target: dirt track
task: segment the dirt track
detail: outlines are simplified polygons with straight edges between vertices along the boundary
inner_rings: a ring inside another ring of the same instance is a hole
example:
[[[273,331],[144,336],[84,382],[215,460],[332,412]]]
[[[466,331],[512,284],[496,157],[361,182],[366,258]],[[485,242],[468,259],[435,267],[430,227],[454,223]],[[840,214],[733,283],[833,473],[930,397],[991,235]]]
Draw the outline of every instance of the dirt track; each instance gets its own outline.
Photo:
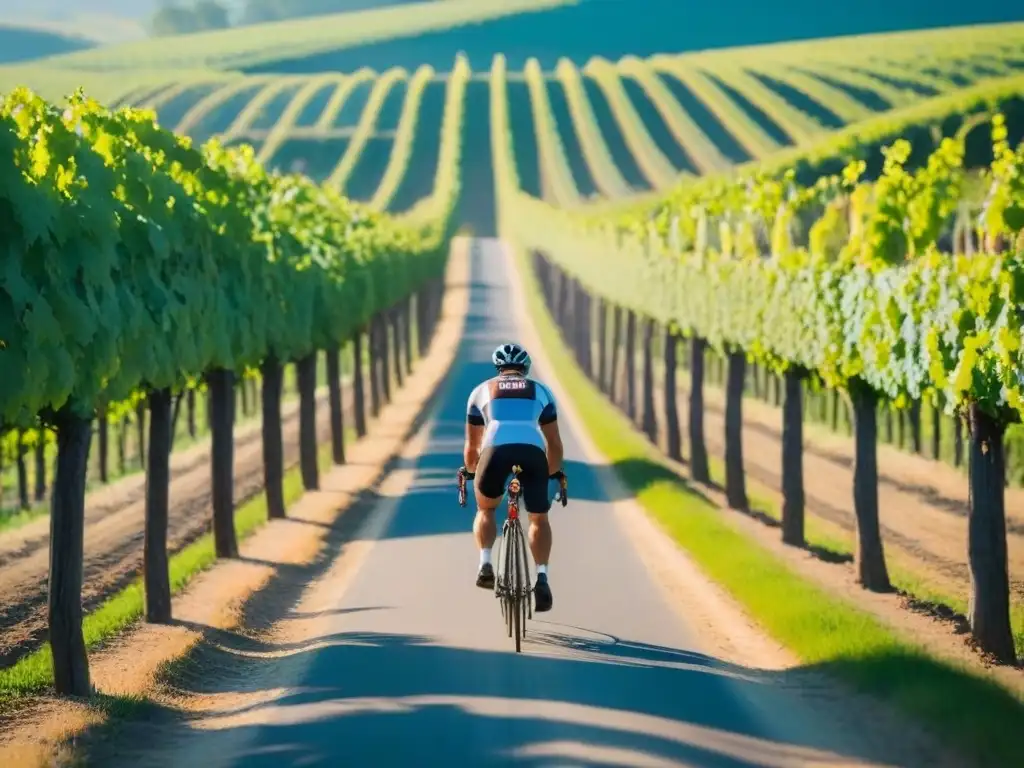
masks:
[[[143,556],[145,474],[141,472],[86,495],[85,553],[83,592],[83,606],[86,612],[132,581],[138,574]],[[5,666],[42,644],[47,630],[47,577],[49,565],[49,517],[44,517],[0,536],[0,665]],[[210,484],[210,438],[172,456],[168,534],[169,551],[178,551],[207,531],[212,510]],[[235,501],[239,505],[262,490],[263,474],[260,419],[235,429]],[[282,405],[285,467],[290,467],[298,462],[298,398]],[[326,440],[330,435],[326,387],[317,393],[317,423],[318,441]],[[352,424],[350,393],[346,385],[343,392],[346,424]]]

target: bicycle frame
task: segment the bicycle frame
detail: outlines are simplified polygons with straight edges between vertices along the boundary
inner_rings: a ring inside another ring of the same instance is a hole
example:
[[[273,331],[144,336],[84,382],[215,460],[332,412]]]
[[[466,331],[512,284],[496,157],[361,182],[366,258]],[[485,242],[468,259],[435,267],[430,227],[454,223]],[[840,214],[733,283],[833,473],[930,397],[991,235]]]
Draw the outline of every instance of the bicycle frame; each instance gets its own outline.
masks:
[[[519,510],[522,488],[519,476],[523,469],[517,465],[512,468],[512,476],[506,488],[507,504],[507,515],[502,527],[502,541],[495,570],[495,597],[500,600],[503,617],[510,637],[514,636],[516,653],[521,652],[521,642],[526,633],[525,626],[526,620],[533,618],[533,609],[530,597],[533,591],[526,538],[520,522]],[[460,506],[466,506],[468,474],[461,467],[457,475]],[[563,472],[556,475],[560,485],[559,500],[563,507],[567,504],[567,481]]]

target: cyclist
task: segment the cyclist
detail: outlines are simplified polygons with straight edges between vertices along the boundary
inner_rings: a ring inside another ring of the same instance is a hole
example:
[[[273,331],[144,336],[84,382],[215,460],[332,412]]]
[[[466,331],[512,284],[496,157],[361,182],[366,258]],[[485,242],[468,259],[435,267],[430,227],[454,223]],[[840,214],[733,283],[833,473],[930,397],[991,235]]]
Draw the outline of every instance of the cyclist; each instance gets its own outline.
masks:
[[[549,611],[554,603],[547,572],[552,540],[548,514],[550,503],[548,492],[548,479],[562,470],[563,452],[554,397],[546,386],[528,377],[531,366],[530,354],[518,344],[507,343],[495,348],[491,359],[499,375],[478,385],[468,397],[464,457],[466,470],[476,476],[474,490],[478,509],[474,523],[475,540],[480,550],[480,562],[476,582],[478,588],[493,589],[495,579],[491,556],[496,534],[495,511],[503,495],[513,466],[521,467],[522,500],[529,515],[529,545],[537,567],[537,579],[534,589],[536,612]]]

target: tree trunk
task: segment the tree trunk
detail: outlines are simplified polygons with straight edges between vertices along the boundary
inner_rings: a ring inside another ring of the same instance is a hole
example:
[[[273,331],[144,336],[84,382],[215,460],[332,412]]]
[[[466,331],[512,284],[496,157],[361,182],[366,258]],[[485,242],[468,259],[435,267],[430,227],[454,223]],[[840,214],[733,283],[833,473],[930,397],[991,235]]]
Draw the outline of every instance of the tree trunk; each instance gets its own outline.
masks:
[[[104,410],[99,417],[97,429],[98,433],[98,447],[99,455],[98,459],[99,471],[99,478],[101,483],[106,484],[109,478],[109,468],[108,464],[109,456],[109,419],[107,414]]]
[[[171,389],[151,391],[148,397],[150,420],[148,462],[146,470],[145,495],[144,566],[144,586],[146,606],[146,621],[150,623],[168,623],[171,619],[171,593],[167,547],[169,500],[171,433]]]
[[[642,352],[642,383],[643,431],[653,443],[657,444],[657,423],[654,411],[653,343],[654,327],[654,322],[647,318],[643,323]]]
[[[240,388],[241,392],[241,409],[243,417],[248,417],[250,412],[249,393],[247,385],[247,379],[242,379]]]
[[[688,419],[691,460],[691,472],[694,480],[706,484],[710,483],[710,476],[707,450],[704,436],[703,407],[703,394],[705,353],[706,343],[702,338],[692,336],[690,346],[690,372],[689,415]]]
[[[885,411],[885,439],[886,443],[892,445],[894,441],[894,417],[892,408],[890,404],[884,405]]]
[[[41,425],[38,429],[38,438],[35,447],[34,455],[35,461],[35,474],[34,497],[35,502],[41,502],[45,499],[46,491],[46,430]]]
[[[782,538],[784,543],[801,547],[805,545],[805,496],[803,476],[802,430],[803,414],[803,371],[790,367],[785,372],[785,397],[783,405],[782,458],[782,487],[783,495],[782,518]]]
[[[897,444],[900,449],[904,449],[906,445],[906,412],[901,409],[897,414]]]
[[[17,443],[16,458],[18,485],[19,500],[20,508],[26,510],[30,508],[29,483],[27,471],[26,455],[26,448],[24,438],[24,430],[19,430],[17,436]]]
[[[396,385],[399,388],[403,386],[404,378],[404,374],[402,369],[403,361],[403,346],[406,344],[402,337],[401,305],[396,305],[391,311],[389,316],[391,321],[393,338],[393,366]]]
[[[344,430],[339,351],[335,349],[329,349],[326,353],[327,380],[328,386],[332,452],[333,463],[340,465],[345,463]],[[399,361],[396,361],[396,371],[400,369]]]
[[[1001,663],[1012,664],[1016,661],[1009,609],[1009,587],[1005,511],[1003,438],[1005,426],[972,403],[969,410],[970,434],[968,548],[971,591],[969,606],[969,619],[973,637],[981,650],[991,655]]]
[[[146,401],[140,400],[136,405],[135,414],[136,412],[136,427],[137,433],[136,437],[137,443],[137,454],[139,459],[140,467],[144,467],[146,460],[145,426],[146,418]]]
[[[119,472],[122,477],[126,473],[127,451],[127,440],[128,420],[125,415],[121,420],[118,432],[118,452]]]
[[[187,422],[189,437],[194,440],[197,436],[196,417],[196,394],[194,389],[189,389],[186,396],[187,414]]]
[[[355,428],[357,437],[364,437],[367,433],[367,428],[365,394],[365,381],[363,359],[363,329],[355,333],[353,340],[353,393]]]
[[[404,348],[405,364],[406,375],[411,375],[413,364],[413,351],[412,306],[412,296],[407,296],[404,300],[402,306],[402,317]]]
[[[666,326],[664,337],[664,400],[667,453],[670,458],[677,461],[682,461],[682,444],[678,410],[678,395],[676,379],[677,365],[678,339],[669,326]]]
[[[380,359],[381,347],[379,315],[375,315],[370,322],[369,331],[369,370],[370,392],[370,414],[375,418],[379,415],[381,404],[380,369]]]
[[[234,442],[233,436],[234,416],[234,374],[232,370],[216,369],[207,373],[207,384],[210,395],[210,406],[209,411],[212,435],[211,446],[213,521],[213,530],[216,556],[222,558],[235,558],[239,555],[233,516],[234,511],[233,498]]]
[[[624,366],[625,370],[626,414],[635,425],[637,416],[636,379],[636,314],[631,310],[627,310],[626,321],[626,344]]]
[[[49,638],[51,644],[55,689],[58,694],[85,697],[91,693],[88,660],[82,628],[82,606],[83,556],[86,475],[91,439],[91,426],[89,420],[61,411],[55,420],[57,436],[57,460],[51,500],[48,606]]]
[[[391,387],[391,342],[389,330],[388,312],[379,314],[379,330],[381,347],[379,360],[380,364],[380,375],[382,399],[382,404],[389,404],[392,398]]]
[[[911,404],[908,413],[908,419],[910,423],[910,427],[911,447],[914,454],[921,455],[923,451],[922,442],[921,419],[921,401],[915,399]]]
[[[316,373],[317,353],[313,351],[297,361],[296,368],[300,399],[299,412],[299,438],[300,468],[304,490],[318,490],[319,484],[317,460],[316,397]]]
[[[749,507],[745,483],[742,443],[742,405],[746,366],[745,352],[740,351],[729,352],[728,361],[726,400],[725,428],[726,495],[729,506],[734,509],[745,510]]]
[[[611,366],[608,373],[609,383],[609,398],[615,405],[620,405],[621,391],[619,384],[619,361],[622,342],[622,309],[617,305],[613,307],[612,318]]]
[[[284,457],[281,410],[281,404],[283,377],[283,367],[277,357],[269,356],[261,364],[262,391],[261,395],[262,415],[262,444],[265,490],[269,519],[277,519],[286,517],[286,510],[283,491]]]
[[[877,394],[864,383],[854,380],[850,385],[850,393],[853,403],[855,427],[855,460],[853,484],[857,537],[856,565],[859,583],[867,589],[878,592],[891,591],[891,586],[885,562],[883,544],[880,529],[879,512],[877,457]]]
[[[964,453],[963,436],[963,419],[958,411],[954,416],[954,466],[958,467],[962,466]]]
[[[932,423],[931,434],[931,457],[937,461],[941,460],[941,441],[942,409],[940,403],[936,401],[931,408]]]
[[[607,345],[608,341],[607,334],[607,305],[604,299],[599,297],[597,300],[598,339],[597,340],[598,348],[597,352],[598,356],[598,382],[600,390],[606,394],[609,392],[607,370]]]

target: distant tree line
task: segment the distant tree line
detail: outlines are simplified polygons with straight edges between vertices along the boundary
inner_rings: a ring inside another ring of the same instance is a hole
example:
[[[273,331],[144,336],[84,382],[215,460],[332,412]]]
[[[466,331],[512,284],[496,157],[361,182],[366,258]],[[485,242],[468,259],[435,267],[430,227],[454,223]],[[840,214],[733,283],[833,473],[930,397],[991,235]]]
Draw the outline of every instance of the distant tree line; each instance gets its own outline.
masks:
[[[225,0],[163,0],[151,21],[151,33],[156,36],[183,34],[206,30],[226,28],[232,26],[232,15]],[[372,8],[401,4],[411,0],[243,0],[236,24],[243,25]]]

